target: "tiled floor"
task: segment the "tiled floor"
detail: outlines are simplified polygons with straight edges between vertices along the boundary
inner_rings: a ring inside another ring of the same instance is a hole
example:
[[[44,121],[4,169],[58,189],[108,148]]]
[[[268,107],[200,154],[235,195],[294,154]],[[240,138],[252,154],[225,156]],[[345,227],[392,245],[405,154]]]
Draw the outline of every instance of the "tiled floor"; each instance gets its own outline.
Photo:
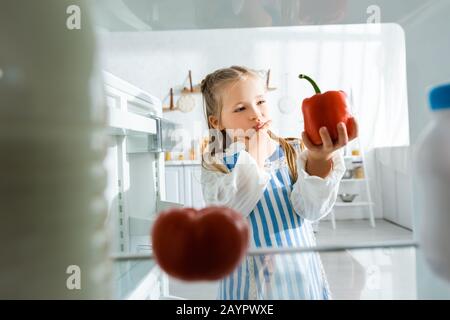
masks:
[[[336,229],[333,230],[330,221],[324,221],[319,223],[316,235],[317,243],[319,245],[334,245],[354,243],[354,244],[382,242],[387,241],[395,241],[412,240],[412,232],[409,230],[382,219],[377,219],[375,228],[370,227],[369,220],[344,220],[336,222]]]
[[[416,299],[415,260],[415,248],[410,248],[398,249],[355,250],[340,252],[320,253],[334,299]],[[389,222],[384,220],[376,220],[376,228],[370,228],[368,220],[357,220],[353,221],[338,221],[334,231],[329,222],[321,222],[316,235],[317,245],[328,245],[374,243],[389,241],[412,240],[412,232]]]
[[[415,252],[413,248],[404,249],[385,249],[357,250],[321,253],[321,257],[334,299],[416,299],[415,264]],[[377,228],[371,228],[367,220],[349,220],[347,221],[337,221],[337,229],[333,230],[330,222],[324,221],[320,223],[316,236],[318,245],[358,244],[388,241],[411,240],[413,232],[383,220],[376,220]],[[208,282],[188,284],[170,278],[170,295],[191,299],[215,299],[218,283],[214,282]]]

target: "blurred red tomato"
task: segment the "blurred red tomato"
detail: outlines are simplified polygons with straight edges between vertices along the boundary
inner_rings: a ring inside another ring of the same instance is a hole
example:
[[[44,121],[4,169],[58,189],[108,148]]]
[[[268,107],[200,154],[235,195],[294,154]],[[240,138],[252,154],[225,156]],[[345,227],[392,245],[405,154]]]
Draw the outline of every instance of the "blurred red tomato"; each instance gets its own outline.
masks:
[[[247,251],[249,240],[249,231],[248,224],[240,213],[226,207],[211,206],[200,210],[192,208],[173,208],[160,213],[152,229],[152,247],[156,261],[163,270],[168,274],[179,279],[187,281],[212,280],[218,280],[230,274],[237,266]]]

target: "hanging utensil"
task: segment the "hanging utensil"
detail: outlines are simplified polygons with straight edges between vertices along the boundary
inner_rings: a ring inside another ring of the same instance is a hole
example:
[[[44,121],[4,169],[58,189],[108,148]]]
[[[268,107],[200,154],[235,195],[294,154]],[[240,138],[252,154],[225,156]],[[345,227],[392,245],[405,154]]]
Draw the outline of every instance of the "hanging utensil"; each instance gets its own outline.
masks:
[[[163,109],[163,112],[169,111],[173,111],[177,110],[174,105],[173,92],[173,88],[170,88],[169,97],[169,106],[163,106],[162,111]]]
[[[195,107],[195,100],[193,96],[189,95],[182,95],[177,102],[177,109],[182,112],[188,112],[192,111]]]
[[[266,74],[266,87],[267,91],[273,91],[277,89],[278,88],[272,87],[270,87],[270,77],[271,71],[269,68]]]

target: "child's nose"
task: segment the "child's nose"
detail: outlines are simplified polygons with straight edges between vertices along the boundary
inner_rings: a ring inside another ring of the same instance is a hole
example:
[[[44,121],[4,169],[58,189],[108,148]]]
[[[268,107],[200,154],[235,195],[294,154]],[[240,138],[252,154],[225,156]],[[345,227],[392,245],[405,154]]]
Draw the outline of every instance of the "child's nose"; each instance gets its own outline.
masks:
[[[251,113],[250,117],[252,121],[253,120],[258,119],[262,117],[262,114],[260,110],[259,109],[259,108],[253,106],[251,109]]]

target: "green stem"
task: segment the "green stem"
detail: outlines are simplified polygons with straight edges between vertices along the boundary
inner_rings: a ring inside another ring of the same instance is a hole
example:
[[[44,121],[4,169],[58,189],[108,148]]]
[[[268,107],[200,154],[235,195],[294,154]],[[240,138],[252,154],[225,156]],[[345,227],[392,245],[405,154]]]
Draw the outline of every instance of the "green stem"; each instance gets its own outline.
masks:
[[[310,82],[314,89],[316,94],[320,94],[321,92],[319,88],[315,82],[308,76],[303,74],[300,74],[299,77],[301,79],[305,79]]]

